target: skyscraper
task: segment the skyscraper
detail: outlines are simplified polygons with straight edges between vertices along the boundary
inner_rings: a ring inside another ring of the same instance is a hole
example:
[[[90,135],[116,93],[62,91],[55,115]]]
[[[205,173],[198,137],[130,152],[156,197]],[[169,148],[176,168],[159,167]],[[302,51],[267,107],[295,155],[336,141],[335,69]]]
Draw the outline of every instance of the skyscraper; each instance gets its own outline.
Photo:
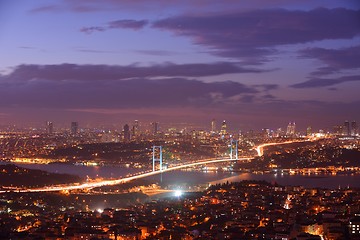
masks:
[[[306,132],[307,136],[310,136],[312,133],[312,127],[310,126],[308,126]]]
[[[46,126],[47,134],[53,134],[53,122],[48,121],[47,123],[46,121]]]
[[[130,129],[128,124],[125,124],[123,128],[124,137],[124,141],[130,141]]]
[[[268,128],[263,128],[262,130],[262,134],[264,138],[269,138],[271,135],[271,130]]]
[[[222,123],[221,128],[221,132],[220,132],[222,136],[226,135],[227,131],[227,125],[225,119]]]
[[[159,128],[159,123],[158,122],[154,122],[152,123],[153,129],[153,134],[156,135],[157,135],[158,131],[159,131],[158,126]]]
[[[349,136],[351,135],[350,122],[346,120],[344,123],[344,135]]]
[[[139,134],[139,121],[137,120],[135,120],[134,123],[132,130],[132,134],[133,138],[138,136]]]
[[[357,124],[356,121],[352,121],[351,124],[351,136],[356,136],[358,132]]]
[[[286,135],[288,136],[292,136],[295,135],[296,130],[296,126],[295,122],[289,122],[288,126],[287,127]]]
[[[212,119],[211,124],[211,133],[215,133],[216,131],[216,124],[215,119]]]
[[[78,122],[71,122],[71,134],[76,135],[78,132]]]

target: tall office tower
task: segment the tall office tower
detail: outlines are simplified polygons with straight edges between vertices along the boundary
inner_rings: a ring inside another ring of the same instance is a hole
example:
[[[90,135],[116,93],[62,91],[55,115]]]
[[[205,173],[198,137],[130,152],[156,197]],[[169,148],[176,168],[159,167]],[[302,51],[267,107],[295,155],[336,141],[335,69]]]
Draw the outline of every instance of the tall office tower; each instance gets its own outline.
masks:
[[[352,121],[351,124],[351,136],[356,136],[358,132],[357,124],[356,121]]]
[[[133,137],[137,137],[139,134],[139,122],[140,121],[136,120],[135,119],[134,124],[132,128],[132,135]]]
[[[296,133],[296,125],[294,121],[292,127],[292,132],[291,132],[294,136]]]
[[[310,136],[312,133],[312,127],[310,126],[308,126],[306,132],[307,136]]]
[[[351,135],[350,124],[350,122],[349,121],[345,121],[344,124],[344,135],[349,136]]]
[[[78,122],[71,122],[71,134],[75,135],[76,134],[78,133]]]
[[[46,121],[46,126],[47,134],[53,134],[53,122],[48,121],[47,123]]]
[[[289,136],[292,128],[292,124],[290,121],[287,127],[286,135]]]
[[[222,123],[221,127],[221,131],[220,132],[222,136],[226,135],[227,131],[227,125],[225,119]]]
[[[157,134],[159,130],[158,127],[159,129],[159,123],[158,122],[154,122],[152,123],[153,129],[153,134],[156,135],[157,135]]]
[[[130,141],[130,129],[128,124],[125,124],[123,128],[124,140],[125,141]]]
[[[211,124],[211,133],[215,133],[216,131],[216,124],[215,119],[212,119]]]
[[[262,136],[265,138],[269,138],[271,135],[271,130],[268,128],[263,128],[262,131]]]
[[[295,122],[289,122],[288,127],[287,125],[287,130],[286,135],[289,136],[295,135],[296,127],[296,126]]]
[[[132,138],[135,138],[139,136],[140,132],[139,129],[140,131],[139,127],[140,129],[139,125],[139,121],[137,120],[136,120],[134,122],[133,128],[132,126],[131,132]]]

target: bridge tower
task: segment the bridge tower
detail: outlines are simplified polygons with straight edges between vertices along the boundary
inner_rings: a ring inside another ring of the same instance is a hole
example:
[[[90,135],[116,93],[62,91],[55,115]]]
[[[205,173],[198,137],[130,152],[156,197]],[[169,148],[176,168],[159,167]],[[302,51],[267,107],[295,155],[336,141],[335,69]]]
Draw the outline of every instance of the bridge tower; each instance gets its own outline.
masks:
[[[233,156],[234,155],[235,155],[235,159],[238,160],[238,141],[236,140],[231,139],[230,144],[230,159],[234,159]]]
[[[163,168],[162,167],[163,159],[162,150],[162,146],[153,146],[153,155],[152,159],[153,163],[153,171],[155,171],[155,162],[157,162],[157,160],[160,164],[160,170],[161,172]],[[158,154],[155,153],[157,152]]]

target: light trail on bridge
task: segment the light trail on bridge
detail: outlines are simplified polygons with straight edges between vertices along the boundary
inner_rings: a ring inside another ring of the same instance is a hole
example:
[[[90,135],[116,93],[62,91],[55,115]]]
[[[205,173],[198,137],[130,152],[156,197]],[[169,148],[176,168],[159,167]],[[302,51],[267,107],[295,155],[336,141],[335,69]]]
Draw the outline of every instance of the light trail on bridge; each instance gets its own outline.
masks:
[[[232,159],[228,158],[224,159],[218,159],[204,160],[200,161],[172,167],[161,170],[158,170],[140,174],[138,175],[112,180],[105,180],[97,182],[85,183],[81,184],[77,184],[62,186],[45,187],[39,188],[26,189],[6,190],[0,191],[0,193],[11,192],[46,192],[67,191],[85,189],[89,189],[99,187],[116,185],[134,180],[143,178],[155,175],[166,172],[177,170],[184,168],[187,168],[195,166],[221,162],[233,161],[249,160],[253,158],[247,157],[242,157],[244,158]]]

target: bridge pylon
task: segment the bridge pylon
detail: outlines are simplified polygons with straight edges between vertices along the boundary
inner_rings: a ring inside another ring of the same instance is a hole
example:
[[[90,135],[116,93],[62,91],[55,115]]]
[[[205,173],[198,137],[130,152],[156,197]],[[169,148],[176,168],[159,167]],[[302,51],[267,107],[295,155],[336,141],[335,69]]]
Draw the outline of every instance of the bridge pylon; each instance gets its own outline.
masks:
[[[235,158],[237,161],[238,159],[238,141],[236,140],[231,139],[230,144],[230,159],[235,159],[232,157],[234,157],[235,154]]]
[[[155,171],[155,162],[159,162],[160,164],[160,171],[164,170],[163,169],[162,166],[163,162],[162,147],[163,146],[153,146],[153,155],[152,159],[153,163],[153,171]],[[155,153],[158,152],[158,154]]]

